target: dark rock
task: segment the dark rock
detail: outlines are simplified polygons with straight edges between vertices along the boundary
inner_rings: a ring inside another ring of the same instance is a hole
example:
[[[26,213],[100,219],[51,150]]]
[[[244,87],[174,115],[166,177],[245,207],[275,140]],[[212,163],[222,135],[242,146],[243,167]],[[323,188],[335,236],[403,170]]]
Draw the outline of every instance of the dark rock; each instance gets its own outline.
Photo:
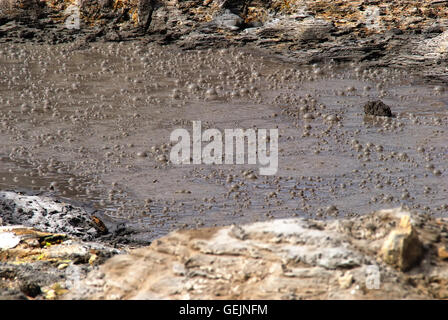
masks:
[[[402,35],[404,33],[401,29],[397,28],[393,28],[390,30],[393,34],[398,35]]]
[[[106,33],[105,37],[104,37],[106,41],[111,41],[111,42],[115,41],[119,41],[123,39],[122,38],[119,32],[113,29]]]
[[[262,25],[264,24],[260,21],[254,21],[250,23],[249,22],[248,27],[257,28],[264,26]]]
[[[41,287],[37,284],[33,282],[24,282],[20,284],[20,289],[25,295],[33,298],[41,294]]]
[[[138,6],[138,23],[143,32],[147,31],[151,23],[152,19],[152,15],[156,5],[154,0],[140,0]]]
[[[34,36],[35,35],[33,31],[27,30],[23,30],[21,31],[20,31],[18,35],[20,37],[18,38],[27,39],[32,39]]]
[[[382,102],[382,101],[379,100],[375,101],[371,101],[367,102],[364,106],[364,113],[367,115],[380,116],[393,117],[390,107],[386,105]]]
[[[443,29],[439,26],[435,25],[437,26],[431,26],[427,28],[426,27],[423,31],[423,33],[427,34],[436,33],[434,34],[439,34],[443,32]]]

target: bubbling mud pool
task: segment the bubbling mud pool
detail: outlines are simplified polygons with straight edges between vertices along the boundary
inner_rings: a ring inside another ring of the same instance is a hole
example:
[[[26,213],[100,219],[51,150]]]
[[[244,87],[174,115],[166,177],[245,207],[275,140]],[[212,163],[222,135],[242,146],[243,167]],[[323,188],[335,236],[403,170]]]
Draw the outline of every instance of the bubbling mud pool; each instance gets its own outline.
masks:
[[[333,64],[305,66],[293,61],[285,61],[259,52],[236,48],[195,51],[187,51],[140,42],[96,43],[86,48],[78,48],[71,44],[51,45],[4,44],[0,49],[0,190],[26,190],[86,204],[117,220],[125,221],[140,233],[135,237],[147,242],[175,229],[244,223],[276,218],[295,217],[334,218],[361,214],[388,207],[407,206],[426,214],[445,216],[448,212],[448,90],[443,85],[424,83],[420,75],[411,75],[408,71],[389,68],[370,68],[366,65],[339,65]],[[176,127],[191,130],[192,120],[201,120],[204,128],[252,128],[279,129],[279,170],[275,176],[259,176],[256,165],[174,165],[169,162],[170,134]],[[368,100],[381,100],[390,106],[396,118],[365,117],[362,107]]]

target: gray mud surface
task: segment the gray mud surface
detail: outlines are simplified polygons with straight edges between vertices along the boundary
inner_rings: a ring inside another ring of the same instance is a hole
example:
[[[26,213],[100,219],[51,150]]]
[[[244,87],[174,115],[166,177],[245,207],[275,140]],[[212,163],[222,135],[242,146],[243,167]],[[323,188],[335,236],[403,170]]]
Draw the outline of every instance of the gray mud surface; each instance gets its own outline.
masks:
[[[182,50],[175,46],[161,46],[143,41],[94,43],[81,47],[74,44],[3,44],[0,48],[0,190],[19,190],[79,203],[134,231],[132,241],[148,242],[175,229],[246,223],[277,218],[296,217],[331,218],[357,215],[380,209],[407,206],[429,215],[447,216],[448,166],[448,91],[443,85],[422,82],[423,77],[402,69],[370,67],[366,64],[326,64],[305,66],[249,48]],[[191,132],[193,120],[201,120],[203,129],[250,128],[279,129],[279,172],[274,176],[260,176],[256,165],[175,165],[169,162],[170,134],[175,128],[184,128]],[[381,100],[392,109],[395,118],[365,116],[363,106],[370,100]]]

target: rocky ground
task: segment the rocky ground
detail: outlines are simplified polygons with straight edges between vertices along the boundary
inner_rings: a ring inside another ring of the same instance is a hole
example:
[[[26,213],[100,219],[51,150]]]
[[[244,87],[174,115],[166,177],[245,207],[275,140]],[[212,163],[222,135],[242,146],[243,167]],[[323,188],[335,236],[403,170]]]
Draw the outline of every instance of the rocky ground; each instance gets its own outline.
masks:
[[[437,219],[400,208],[375,212],[361,217],[327,222],[309,219],[282,219],[245,225],[176,231],[156,240],[149,246],[131,250],[130,247],[120,249],[62,234],[49,233],[23,226],[0,226],[0,297],[4,299],[268,299],[448,299],[447,283],[448,279],[448,220],[444,218]]]
[[[246,0],[242,1],[218,0],[169,1],[163,0],[110,0],[88,1],[48,0],[44,1],[32,0],[2,0],[0,8],[0,42],[17,42],[56,43],[73,42],[82,47],[93,41],[124,41],[144,38],[165,45],[174,43],[183,49],[200,49],[250,45],[293,58],[305,64],[330,61],[343,62],[349,61],[370,63],[376,65],[393,65],[428,70],[428,77],[446,79],[444,73],[448,37],[446,29],[448,14],[447,1],[423,1],[417,0],[389,1],[381,0],[377,1],[279,0]],[[80,11],[80,29],[67,29],[64,23],[72,14],[70,7],[77,3]]]
[[[34,196],[13,192],[0,192],[0,299],[44,298],[52,299],[72,288],[96,265],[103,263],[106,259],[116,254],[121,253],[132,247],[126,239],[126,234],[133,233],[117,223],[112,223],[99,213],[64,202],[45,197]]]
[[[448,279],[448,253],[446,245],[448,240],[448,221],[444,219],[433,219],[400,209],[379,211],[359,218],[327,222],[299,219],[278,220],[247,225],[174,232],[155,241],[151,246],[113,257],[82,281],[81,290],[67,294],[64,298],[73,299],[435,299],[448,299],[447,283]]]
[[[447,299],[448,222],[446,218],[446,107],[444,91],[448,45],[448,1],[360,1],[216,0],[194,1],[137,0],[122,1],[0,0],[0,72],[8,78],[1,81],[0,163],[10,169],[0,171],[0,176],[17,186],[24,178],[27,186],[48,184],[56,196],[14,191],[0,191],[0,297],[32,299],[256,299],[403,299]],[[276,179],[259,181],[252,171],[176,170],[166,164],[166,133],[153,137],[154,130],[186,123],[199,115],[210,114],[209,125],[225,113],[225,121],[242,126],[281,127],[288,171]],[[124,211],[132,219],[134,212],[128,208],[136,208],[135,215],[151,227],[150,237],[137,239],[138,232],[118,218]],[[112,219],[101,210],[65,199],[83,193],[120,213]],[[361,209],[396,206],[404,202],[413,208],[377,211],[360,217]],[[75,7],[80,9],[80,28],[66,28]],[[210,85],[217,87],[212,96],[219,96],[221,108],[209,109]],[[215,69],[195,83],[190,83],[199,66],[202,70]],[[375,116],[361,122],[363,98],[376,98],[364,107],[365,113]],[[150,132],[154,150],[140,150]],[[197,229],[205,226],[231,221],[237,225]],[[431,89],[414,86],[416,82],[432,85]],[[338,220],[322,221],[315,219],[324,215]],[[88,111],[77,103],[84,96]],[[195,69],[182,69],[200,60]],[[93,94],[85,83],[96,85]],[[248,112],[258,117],[244,120]],[[143,100],[152,108],[140,108]],[[229,70],[229,63],[238,67],[236,71]],[[186,108],[193,100],[196,109]],[[188,226],[195,229],[171,231]],[[286,219],[297,215],[310,217]],[[341,79],[337,86],[330,80]],[[61,69],[51,67],[55,61]]]
[[[21,299],[55,299],[70,290],[74,290],[81,279],[85,278],[87,273],[113,255],[126,252],[125,251],[96,242],[89,242],[71,238],[64,234],[58,234],[42,232],[32,228],[19,225],[12,226],[0,226],[0,300]]]

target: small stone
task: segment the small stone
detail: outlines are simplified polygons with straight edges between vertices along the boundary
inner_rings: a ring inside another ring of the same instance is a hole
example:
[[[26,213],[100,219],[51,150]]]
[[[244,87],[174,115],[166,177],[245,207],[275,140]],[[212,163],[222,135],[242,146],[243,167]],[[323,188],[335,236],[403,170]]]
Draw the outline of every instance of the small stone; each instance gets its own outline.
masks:
[[[160,162],[166,162],[168,161],[166,156],[165,155],[161,155],[157,157],[157,160]]]
[[[339,277],[338,281],[341,288],[342,289],[346,289],[350,288],[351,285],[353,281],[353,275],[350,273],[346,273],[346,274],[340,277]]]
[[[53,300],[57,297],[56,296],[55,290],[51,289],[47,291],[45,297],[48,300]]]
[[[173,263],[173,269],[172,269],[174,274],[178,276],[184,276],[186,273],[187,272],[184,265],[179,263],[175,263],[174,265]]]
[[[66,263],[61,263],[63,264],[59,264],[57,268],[58,270],[62,270],[67,268],[68,266],[68,264]]]
[[[337,207],[335,205],[331,205],[326,208],[326,213],[328,214],[333,213],[338,211]]]
[[[303,118],[307,120],[311,120],[314,119],[314,115],[311,113],[308,113],[304,114]]]
[[[216,90],[213,88],[211,88],[206,91],[206,97],[210,99],[216,99],[218,96]]]
[[[257,178],[257,176],[253,173],[251,173],[246,177],[251,180],[256,180]]]
[[[49,300],[53,300],[58,298],[58,297],[63,295],[67,293],[69,291],[63,287],[60,283],[54,283],[49,289],[48,287],[41,290],[45,293],[45,299]]]
[[[41,288],[38,284],[31,282],[25,282],[20,285],[20,289],[26,296],[34,298],[40,294],[41,294]]]
[[[97,259],[99,257],[95,254],[91,254],[91,255],[88,262],[90,265],[93,265]]]
[[[435,86],[434,88],[434,92],[435,91],[440,93],[444,91],[444,88],[441,86]]]
[[[326,120],[331,122],[335,122],[339,121],[339,119],[336,115],[332,114],[334,115],[328,115],[326,118]]]
[[[444,246],[438,248],[438,254],[439,258],[444,259],[448,259],[448,251],[446,247]]]
[[[448,289],[444,288],[441,288],[438,293],[438,299],[448,299]]]
[[[9,249],[16,247],[19,243],[20,241],[20,237],[16,236],[14,233],[10,232],[0,232],[0,249],[4,250]]]

